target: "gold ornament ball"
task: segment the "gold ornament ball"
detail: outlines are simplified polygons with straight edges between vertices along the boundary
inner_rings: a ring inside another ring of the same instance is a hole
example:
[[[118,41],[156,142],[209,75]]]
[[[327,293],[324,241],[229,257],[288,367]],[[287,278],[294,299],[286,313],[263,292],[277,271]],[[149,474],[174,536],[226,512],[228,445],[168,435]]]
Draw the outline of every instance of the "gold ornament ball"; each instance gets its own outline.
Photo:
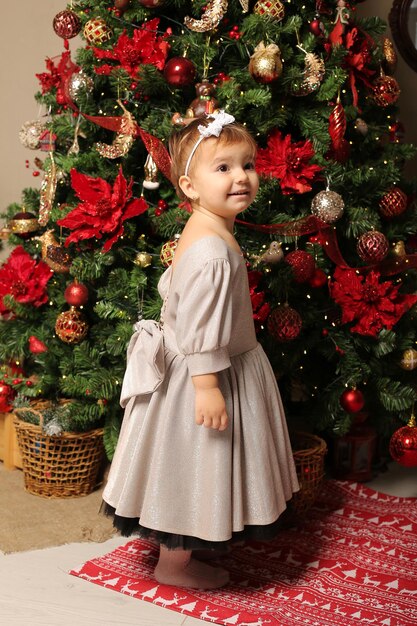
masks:
[[[139,266],[140,267],[144,268],[149,267],[152,263],[152,255],[148,253],[144,252],[139,252],[136,256],[134,262],[134,264]]]
[[[406,350],[405,350],[402,356],[400,363],[402,369],[407,370],[414,370],[417,366],[417,350],[411,348]]]
[[[266,48],[262,41],[255,49],[254,53],[251,57],[248,69],[253,78],[260,83],[265,84],[275,81],[282,73],[282,62],[280,56],[280,48],[275,44],[269,44]]]
[[[75,344],[81,342],[87,334],[88,330],[88,325],[82,313],[73,306],[71,306],[70,310],[61,313],[56,320],[55,331],[58,337],[64,342],[70,344]]]
[[[15,214],[9,222],[9,227],[12,233],[17,235],[23,239],[27,239],[31,237],[33,233],[39,230],[39,226],[38,219],[35,215],[30,212],[27,212],[24,207],[22,211]]]
[[[329,190],[323,190],[316,195],[312,200],[311,209],[312,213],[321,220],[326,223],[332,223],[338,220],[343,215],[344,209],[344,202],[341,196],[336,192]]]
[[[86,40],[89,44],[98,46],[110,40],[113,35],[113,33],[106,23],[104,19],[98,17],[87,21],[84,27],[83,33]]]
[[[274,20],[281,21],[285,15],[285,11],[283,3],[279,0],[258,0],[255,4],[253,10],[254,13],[263,16],[268,17]]]
[[[160,258],[161,262],[164,267],[169,267],[173,260],[176,248],[178,244],[179,239],[180,235],[175,235],[174,238],[163,244],[160,254]]]

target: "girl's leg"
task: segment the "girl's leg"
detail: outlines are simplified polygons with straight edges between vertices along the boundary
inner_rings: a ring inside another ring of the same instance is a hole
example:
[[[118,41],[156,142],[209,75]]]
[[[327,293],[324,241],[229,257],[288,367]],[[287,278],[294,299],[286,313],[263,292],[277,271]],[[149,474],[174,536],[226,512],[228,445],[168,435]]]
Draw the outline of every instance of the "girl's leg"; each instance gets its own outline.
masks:
[[[226,585],[229,581],[229,574],[225,569],[218,567],[212,567],[193,558],[191,551],[181,550],[170,550],[161,544],[159,560],[154,572],[156,580],[161,583],[184,587],[202,589],[215,589]]]

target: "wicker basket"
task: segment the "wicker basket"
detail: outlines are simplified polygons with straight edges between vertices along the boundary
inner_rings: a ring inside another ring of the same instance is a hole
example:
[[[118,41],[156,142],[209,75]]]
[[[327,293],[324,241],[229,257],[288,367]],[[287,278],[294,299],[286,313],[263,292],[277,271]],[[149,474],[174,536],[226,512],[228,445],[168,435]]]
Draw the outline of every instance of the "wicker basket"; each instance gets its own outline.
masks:
[[[295,464],[300,487],[300,491],[294,494],[289,506],[289,512],[293,518],[295,516],[299,517],[303,516],[314,503],[318,494],[324,475],[324,458],[327,451],[327,446],[324,440],[317,436],[303,432],[296,432],[291,435],[291,440]]]
[[[31,405],[30,412],[38,415],[40,426],[28,423],[19,418],[19,413],[28,412],[27,408],[14,409],[15,418],[14,422],[21,455],[25,489],[30,493],[47,498],[70,498],[90,494],[97,485],[98,475],[103,458],[103,429],[97,429],[82,433],[76,433],[64,432],[56,436],[47,435],[42,431],[43,415],[42,410],[52,405],[46,402],[38,402]]]

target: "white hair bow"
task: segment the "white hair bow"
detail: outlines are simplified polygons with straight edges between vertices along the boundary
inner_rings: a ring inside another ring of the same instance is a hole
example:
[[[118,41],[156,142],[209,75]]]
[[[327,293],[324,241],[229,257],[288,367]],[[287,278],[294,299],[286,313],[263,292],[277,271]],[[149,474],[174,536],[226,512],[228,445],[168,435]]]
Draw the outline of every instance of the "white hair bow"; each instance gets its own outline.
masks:
[[[219,137],[222,131],[224,126],[231,124],[235,121],[234,117],[223,110],[218,111],[220,112],[210,114],[207,117],[214,120],[206,126],[200,124],[198,128],[200,136],[190,153],[185,168],[184,176],[188,176],[188,173],[191,160],[197,148],[204,138],[207,138],[213,136]]]

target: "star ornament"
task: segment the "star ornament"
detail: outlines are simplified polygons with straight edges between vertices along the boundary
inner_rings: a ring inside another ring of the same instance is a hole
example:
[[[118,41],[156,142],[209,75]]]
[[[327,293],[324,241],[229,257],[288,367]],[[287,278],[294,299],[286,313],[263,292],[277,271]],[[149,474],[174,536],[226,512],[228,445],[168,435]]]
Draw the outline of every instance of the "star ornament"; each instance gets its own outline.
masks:
[[[103,248],[107,253],[124,232],[124,222],[142,214],[149,208],[143,197],[132,199],[132,193],[133,177],[128,184],[123,174],[121,167],[113,185],[100,178],[95,178],[82,174],[75,169],[71,169],[71,185],[81,202],[63,218],[57,221],[58,225],[67,228],[72,231],[65,241],[65,246],[88,239],[106,239]]]

